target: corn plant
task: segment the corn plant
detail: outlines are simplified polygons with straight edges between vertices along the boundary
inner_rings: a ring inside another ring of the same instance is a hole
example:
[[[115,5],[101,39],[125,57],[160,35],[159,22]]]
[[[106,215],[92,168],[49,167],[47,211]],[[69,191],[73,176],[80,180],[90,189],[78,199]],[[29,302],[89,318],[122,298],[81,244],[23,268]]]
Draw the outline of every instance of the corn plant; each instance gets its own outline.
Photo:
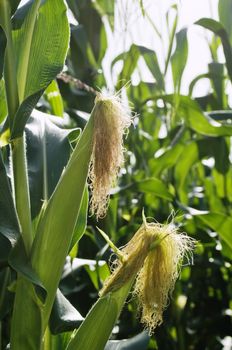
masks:
[[[122,82],[130,79],[141,56],[154,77],[155,84],[140,81],[138,86],[130,85],[126,91],[140,117],[135,119],[136,129],[129,133],[126,143],[132,157],[119,186],[114,191],[113,200],[109,203],[109,194],[123,163],[123,134],[131,122],[130,112],[122,105],[119,96],[106,97],[76,79],[60,73],[66,61],[69,72],[93,86],[105,86],[104,75],[100,73],[102,60],[107,46],[105,29],[100,16],[108,16],[110,28],[113,28],[114,1],[66,0],[79,25],[69,27],[66,4],[63,0],[27,1],[24,6],[18,7],[20,0],[0,0],[0,273],[0,348],[52,350],[93,349],[98,350],[115,348],[114,342],[107,343],[128,295],[135,296],[126,308],[132,319],[128,323],[126,337],[133,335],[144,327],[146,331],[131,339],[116,343],[129,349],[153,349],[215,347],[220,343],[220,337],[230,334],[229,325],[231,258],[231,166],[229,159],[231,128],[231,111],[212,111],[212,109],[227,109],[229,105],[225,91],[225,66],[231,80],[231,27],[228,18],[230,1],[219,0],[219,22],[209,19],[202,19],[196,23],[215,33],[221,39],[226,61],[225,65],[218,62],[217,51],[221,41],[214,38],[210,46],[213,61],[209,66],[209,71],[193,80],[189,87],[189,96],[180,95],[182,80],[188,54],[187,30],[182,28],[177,34],[178,8],[173,5],[174,19],[169,31],[169,36],[164,66],[153,50],[135,44],[112,62],[123,61],[116,88],[121,88]],[[90,231],[102,236],[117,258],[113,262],[111,276],[102,261],[94,263],[97,271],[104,271],[102,280],[92,278],[96,300],[84,319],[60,291],[59,285],[65,262],[77,255],[77,244],[88,246]],[[162,323],[164,311],[178,275],[184,253],[191,260],[191,252],[194,242],[186,235],[178,234],[173,224],[162,225],[151,223],[140,215],[143,207],[146,213],[164,221],[172,208],[181,213],[181,227],[201,241],[195,267],[185,269],[174,293],[174,299],[165,316],[165,326],[157,327]],[[90,114],[83,130],[65,128],[63,99],[69,113],[77,117],[79,107]],[[200,78],[210,78],[213,94],[195,100],[191,97]],[[166,76],[170,66],[173,80],[173,94],[166,95]],[[78,83],[89,95],[73,93],[73,85]],[[119,337],[125,337],[123,326],[128,320],[119,321]],[[149,16],[144,2],[140,1],[142,16]],[[92,227],[86,230],[88,207]],[[116,244],[125,245],[120,251],[104,232],[105,230]],[[138,329],[135,313],[136,308],[142,324]],[[210,157],[215,163],[214,169],[204,160]],[[158,136],[163,126],[167,133],[165,138]],[[71,84],[57,84],[56,77]],[[149,337],[155,331],[155,336],[148,345]],[[162,39],[153,22],[156,34]]]
[[[69,28],[66,5],[63,0],[30,1],[18,9],[19,1],[2,0],[0,3],[1,67],[1,144],[0,165],[1,211],[0,238],[6,254],[1,258],[5,265],[0,307],[4,317],[4,302],[14,295],[10,332],[10,349],[14,350],[77,349],[103,349],[109,337],[129,292],[137,276],[137,286],[134,291],[138,296],[142,310],[142,320],[151,331],[162,321],[162,312],[167,302],[167,297],[177,277],[177,266],[184,253],[189,249],[192,243],[184,236],[179,236],[169,228],[162,231],[160,226],[147,224],[145,219],[142,227],[123,251],[119,251],[108,238],[104,236],[119,256],[118,265],[100,293],[100,298],[89,313],[79,329],[68,335],[64,342],[52,336],[51,332],[54,316],[61,313],[64,319],[73,308],[58,289],[59,283],[66,257],[84,233],[88,199],[87,181],[91,191],[90,209],[92,214],[99,218],[105,215],[109,200],[109,191],[116,178],[123,161],[123,150],[122,141],[124,132],[131,122],[130,114],[123,106],[117,96],[109,98],[96,93],[95,104],[83,132],[78,136],[73,150],[67,138],[72,131],[61,130],[49,116],[35,109],[37,103],[42,95],[49,100],[52,91],[56,91],[58,96],[52,105],[55,114],[62,115],[63,110],[57,106],[59,98],[59,90],[54,80],[63,67],[69,44]],[[32,191],[36,176],[41,176],[41,190],[38,195],[39,201],[34,202],[36,194]],[[37,158],[35,163],[29,156],[37,142],[37,151],[32,154]],[[53,167],[58,162],[58,175],[54,180]],[[93,327],[96,321],[101,321],[101,331]],[[149,274],[157,264],[157,270],[153,277]],[[74,320],[71,329],[76,328],[78,320]]]

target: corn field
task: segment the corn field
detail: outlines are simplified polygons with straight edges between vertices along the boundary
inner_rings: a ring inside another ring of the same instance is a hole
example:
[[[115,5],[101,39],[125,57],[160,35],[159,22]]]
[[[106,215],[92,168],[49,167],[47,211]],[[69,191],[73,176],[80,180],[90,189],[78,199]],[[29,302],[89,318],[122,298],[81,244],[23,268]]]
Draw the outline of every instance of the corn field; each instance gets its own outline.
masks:
[[[180,0],[169,7],[164,17],[165,33],[161,31],[144,0],[116,0],[0,0],[0,350],[232,350],[232,158],[231,147],[232,125],[231,94],[232,72],[232,0],[218,0],[218,18],[199,18],[192,26],[200,29],[201,35],[206,37],[210,58],[206,72],[198,75],[189,83],[187,94],[182,92],[186,86],[185,73],[191,50],[191,41],[188,37],[189,28],[179,27]],[[154,48],[138,45],[130,34],[139,17],[149,24],[158,44]],[[209,85],[207,93],[201,96],[196,92],[206,80]],[[111,50],[116,35],[122,38],[122,45]]]

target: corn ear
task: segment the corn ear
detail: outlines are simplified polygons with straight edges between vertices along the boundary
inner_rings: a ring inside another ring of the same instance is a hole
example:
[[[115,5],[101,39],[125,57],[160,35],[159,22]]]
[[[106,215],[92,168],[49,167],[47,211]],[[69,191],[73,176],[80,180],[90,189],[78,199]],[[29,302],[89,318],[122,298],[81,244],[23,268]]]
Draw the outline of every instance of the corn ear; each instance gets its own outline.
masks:
[[[132,286],[135,280],[135,285],[133,294],[138,297],[139,307],[141,310],[141,321],[149,331],[151,335],[156,326],[162,323],[162,313],[167,303],[168,297],[174,288],[174,284],[178,276],[179,264],[184,255],[190,254],[194,246],[194,240],[183,234],[178,234],[174,225],[148,224],[144,216],[144,222],[126,246],[120,252],[119,259],[114,262],[114,271],[105,282],[103,287],[99,294],[100,298],[92,308],[80,327],[76,332],[65,350],[103,350]],[[106,238],[107,242],[110,240]]]
[[[89,312],[79,329],[74,333],[73,337],[65,350],[103,350],[105,347],[105,345],[109,338],[113,328],[121,311],[123,306],[132,286],[135,276],[134,274],[130,279],[125,285],[116,291],[108,293],[104,296],[99,298],[98,300]]]
[[[39,223],[35,240],[33,245],[31,258],[32,266],[40,278],[48,294],[44,309],[44,327],[46,327],[51,309],[53,303],[66,256],[67,256],[73,232],[80,209],[88,174],[89,165],[92,151],[92,144],[93,124],[94,110],[84,130],[65,170],[53,194],[48,203],[45,211]]]

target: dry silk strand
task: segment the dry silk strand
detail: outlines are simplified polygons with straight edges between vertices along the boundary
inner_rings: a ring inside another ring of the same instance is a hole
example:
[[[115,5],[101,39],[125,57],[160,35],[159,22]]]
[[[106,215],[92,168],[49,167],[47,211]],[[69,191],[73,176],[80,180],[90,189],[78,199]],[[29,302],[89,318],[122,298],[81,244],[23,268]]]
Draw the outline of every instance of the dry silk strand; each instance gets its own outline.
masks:
[[[147,223],[146,220],[126,246],[122,249],[123,259],[117,260],[114,265],[114,269],[111,275],[106,281],[100,293],[101,296],[109,292],[117,290],[121,287],[132,277],[136,278],[133,295],[137,297],[141,314],[141,321],[147,330],[152,334],[155,328],[162,323],[162,314],[168,303],[168,299],[172,292],[180,271],[181,263],[184,256],[187,256],[188,262],[190,261],[195,244],[195,240],[185,234],[177,232],[177,228],[172,223],[164,225],[156,223]]]
[[[122,104],[121,100],[117,95],[109,97],[100,94],[96,97],[94,111],[94,124],[93,147],[93,151],[89,176],[92,195],[90,203],[90,207],[91,213],[96,215],[97,219],[105,216],[109,200],[109,194],[111,189],[115,184],[118,173],[124,161],[123,135],[131,123],[131,116],[128,108]]]

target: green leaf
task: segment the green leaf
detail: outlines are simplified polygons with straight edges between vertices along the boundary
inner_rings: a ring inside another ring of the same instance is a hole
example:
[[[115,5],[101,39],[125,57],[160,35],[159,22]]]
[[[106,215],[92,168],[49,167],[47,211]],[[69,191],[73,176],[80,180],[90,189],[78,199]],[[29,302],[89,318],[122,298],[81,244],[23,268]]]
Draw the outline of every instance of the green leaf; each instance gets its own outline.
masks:
[[[87,59],[89,63],[90,66],[97,67],[97,63],[95,58],[90,44],[84,27],[82,26],[84,25],[78,25],[77,27],[73,27],[72,30],[73,39],[74,39],[83,57],[83,59]]]
[[[138,50],[138,46],[134,44],[132,44],[128,52],[120,54],[112,61],[111,66],[111,71],[116,62],[123,60],[123,67],[118,79],[118,88],[120,88],[129,80],[137,65],[138,60],[140,55],[140,51]]]
[[[176,34],[176,48],[171,58],[172,71],[173,79],[175,90],[179,92],[180,89],[182,76],[187,62],[188,54],[188,48],[187,33],[187,29],[184,28]]]
[[[224,106],[226,106],[225,86],[224,81],[224,64],[219,63],[215,62],[213,62],[208,65],[209,69],[209,75],[211,79],[213,88],[214,88],[215,94],[217,98],[217,108],[222,110]]]
[[[0,151],[0,194],[1,192],[0,201],[0,234],[7,238],[11,245],[11,246],[15,246],[16,242],[19,237],[20,233],[19,225],[15,208],[13,200],[10,186],[5,167],[2,157],[1,148]]]
[[[83,27],[85,32],[87,36],[87,40],[90,46],[93,53],[94,59],[98,64],[101,64],[101,61],[104,56],[107,47],[105,27],[104,27],[102,19],[98,12],[95,8],[95,6],[93,2],[89,0],[81,1],[76,2],[75,0],[69,0],[68,2],[74,10],[74,14],[76,17],[79,24]],[[77,7],[77,11],[75,11],[75,6]]]
[[[119,81],[118,83],[120,88],[120,84],[125,84],[125,82],[131,79],[131,76],[137,66],[138,60],[140,56],[143,57],[146,64],[149,69],[156,80],[159,89],[163,90],[164,84],[163,76],[160,69],[156,53],[152,50],[145,47],[132,44],[128,52],[118,55],[112,62],[111,69],[115,63],[123,59],[123,67],[119,77]]]
[[[69,250],[70,250],[75,246],[73,245],[77,244],[83,235],[86,229],[87,224],[88,210],[89,195],[88,194],[88,188],[86,185],[84,192],[82,200],[80,209],[77,220],[72,237],[72,239]]]
[[[192,142],[188,144],[184,147],[182,152],[178,159],[175,169],[175,174],[176,184],[180,198],[183,203],[187,203],[188,196],[187,183],[186,183],[191,170],[194,164],[204,158],[214,157],[215,161],[215,170],[219,173],[224,175],[228,172],[229,168],[229,152],[227,144],[223,138],[205,138],[205,139]]]
[[[32,284],[35,288],[36,292],[42,303],[44,303],[47,295],[46,289],[44,287],[38,276],[31,266],[30,262],[29,262],[23,242],[22,238],[20,237],[15,245],[11,251],[9,258],[9,263],[12,268],[22,276],[24,277],[24,281],[28,284],[28,282]]]
[[[131,280],[125,285],[115,292],[109,293],[103,297],[99,298],[87,315],[85,319],[80,327],[74,335],[67,347],[66,350],[104,350],[105,345],[111,333],[115,323],[120,313],[129,292],[133,281],[135,277],[132,276]],[[96,327],[96,324],[100,324],[102,327]]]
[[[66,55],[69,39],[69,27],[66,12],[66,6],[62,0],[44,1],[40,6],[40,0],[37,0],[33,2],[29,2],[17,11],[13,20],[13,37],[17,61],[17,75],[20,106],[15,116],[11,132],[11,137],[14,138],[22,135],[25,124],[42,93],[50,83],[62,69]],[[44,32],[46,32],[46,40],[44,40]]]
[[[90,259],[89,263],[90,261],[89,265],[87,259],[85,259],[86,261],[85,268],[93,284],[97,291],[101,288],[101,285],[110,274],[110,271],[108,265],[105,263],[104,263],[97,261],[94,264]]]
[[[16,292],[14,304],[13,315],[11,325],[11,338],[10,343],[12,349],[26,349],[37,350],[40,348],[42,339],[42,330],[41,309],[39,305],[38,298],[33,285],[28,281],[24,279],[19,275],[16,286]],[[25,332],[21,332],[21,329],[30,329],[30,336],[25,336]],[[25,304],[23,301],[26,295],[27,297],[27,301]],[[35,327],[31,327],[32,323],[36,325]],[[28,317],[22,317],[22,315],[28,315]]]
[[[76,328],[80,325],[83,320],[83,318],[81,315],[71,304],[65,297],[61,292],[59,289],[58,289],[51,313],[49,324],[52,334],[57,334],[62,332],[66,332],[72,330]]]
[[[229,76],[231,81],[232,81],[232,50],[227,32],[221,23],[214,20],[210,18],[203,18],[198,21],[194,24],[197,24],[205,28],[210,30],[220,37],[222,44],[224,53],[226,60],[226,64]]]
[[[176,13],[175,14],[175,15],[172,26],[169,36],[169,42],[167,56],[165,63],[164,76],[166,75],[168,68],[172,51],[173,47],[174,40],[176,32],[178,21],[179,15],[177,7],[177,5],[175,4],[171,6],[170,7],[167,12],[166,17],[166,21],[168,29],[169,29],[169,22],[170,12],[174,9]]]
[[[72,332],[65,332],[55,335],[50,335],[50,339],[49,350],[63,350],[65,349],[67,345],[70,340],[70,338],[72,334]]]
[[[228,125],[223,124],[216,121],[211,118],[206,114],[203,113],[198,104],[198,103],[193,100],[187,96],[178,95],[178,101],[179,101],[177,114],[184,119],[187,125],[196,132],[202,135],[210,136],[214,137],[219,136],[232,136],[232,126],[228,124]],[[171,103],[171,105],[175,105],[175,95],[167,95],[160,97],[166,102]]]
[[[200,74],[195,77],[191,82],[189,86],[189,90],[188,94],[190,98],[191,97],[193,92],[193,90],[195,86],[201,79],[205,79],[206,78],[210,79],[211,77],[209,73],[202,73],[204,74]]]
[[[104,15],[105,17],[106,15],[108,19],[112,30],[114,29],[114,9],[115,3],[114,5],[114,0],[96,0],[93,4],[103,18]]]
[[[156,81],[157,85],[160,90],[163,90],[164,88],[164,80],[162,72],[161,72],[157,56],[155,52],[154,51],[144,47],[138,46],[139,49],[141,54],[145,61],[147,66],[154,77]]]
[[[10,0],[11,14],[12,16],[14,14],[17,9],[18,6],[21,0]]]
[[[56,117],[41,112],[35,109],[32,114],[26,126],[27,152],[28,170],[30,193],[32,217],[35,218],[38,214],[42,206],[44,200],[48,200],[53,192],[56,186],[62,172],[68,161],[70,155],[71,149],[68,137],[73,130],[74,129],[64,129],[56,125]],[[62,120],[60,124],[62,125]]]
[[[64,113],[64,109],[62,97],[57,83],[56,80],[53,80],[50,85],[49,85],[45,91],[45,96],[50,105],[52,114],[58,116],[63,117]]]
[[[130,184],[123,187],[118,187],[112,190],[112,194],[116,194],[121,192],[122,191],[130,189],[131,190],[140,192],[153,194],[160,198],[162,198],[168,200],[172,200],[173,198],[171,194],[168,190],[166,185],[160,180],[156,178],[147,178],[147,179],[135,182]]]
[[[198,215],[197,218],[212,229],[217,232],[220,237],[227,245],[231,250],[231,255],[232,253],[232,242],[231,238],[232,226],[232,219],[231,217],[224,214],[214,213],[210,213],[208,214]]]
[[[229,37],[230,44],[232,45],[232,25],[230,17],[230,15],[232,12],[232,2],[229,0],[219,0],[218,5],[218,9],[219,19],[220,21],[224,27]]]
[[[3,71],[4,62],[5,50],[7,42],[5,34],[1,26],[0,27],[0,84],[1,82]],[[0,112],[1,114],[1,110],[0,108]]]
[[[5,89],[4,80],[2,80],[4,79],[0,80],[0,107],[1,105],[0,112],[0,125],[3,122],[7,115],[7,107],[6,102]]]
[[[152,172],[155,176],[159,176],[161,172],[172,167],[178,163],[178,160],[185,146],[178,142],[175,146],[167,148],[162,155],[154,159],[151,159],[149,163]]]
[[[171,194],[168,190],[166,186],[161,180],[154,178],[153,178],[148,179],[140,181],[133,186],[137,189],[137,190],[145,193],[149,193],[154,194],[158,197],[168,200],[172,200],[173,198]]]

